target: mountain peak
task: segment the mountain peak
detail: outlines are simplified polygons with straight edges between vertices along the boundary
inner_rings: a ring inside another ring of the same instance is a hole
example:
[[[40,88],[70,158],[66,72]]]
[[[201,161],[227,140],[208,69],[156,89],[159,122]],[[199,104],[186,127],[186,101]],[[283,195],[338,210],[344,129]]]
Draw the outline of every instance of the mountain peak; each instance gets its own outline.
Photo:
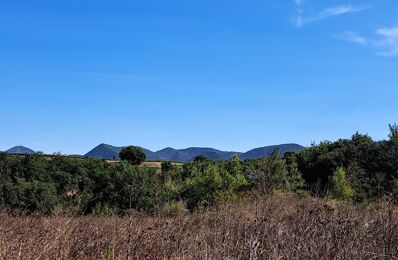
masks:
[[[5,153],[10,154],[33,154],[36,152],[31,149],[24,146],[18,145],[20,146],[16,146],[9,149],[5,151]]]
[[[171,147],[167,147],[158,151],[159,152],[174,151],[175,151],[177,150]]]

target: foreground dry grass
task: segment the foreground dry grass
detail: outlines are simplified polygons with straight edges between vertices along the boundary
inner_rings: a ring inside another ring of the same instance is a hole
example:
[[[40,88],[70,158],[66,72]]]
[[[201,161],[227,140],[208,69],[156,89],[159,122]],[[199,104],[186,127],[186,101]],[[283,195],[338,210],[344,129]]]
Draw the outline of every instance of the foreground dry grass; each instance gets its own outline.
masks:
[[[43,217],[13,217],[5,213],[0,214],[0,259],[159,259],[269,259],[398,259],[398,214],[397,207],[386,204],[378,204],[371,208],[362,208],[347,206],[336,207],[318,199],[301,199],[290,197],[273,197],[243,206],[226,206],[219,210],[173,217],[153,217],[134,215],[129,217],[93,218]]]

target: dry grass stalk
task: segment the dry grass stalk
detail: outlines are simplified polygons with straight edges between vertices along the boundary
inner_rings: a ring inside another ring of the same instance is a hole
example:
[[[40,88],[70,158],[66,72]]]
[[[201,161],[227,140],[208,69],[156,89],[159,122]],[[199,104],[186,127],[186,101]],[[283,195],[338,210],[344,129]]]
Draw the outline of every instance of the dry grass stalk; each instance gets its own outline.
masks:
[[[398,214],[397,207],[383,203],[374,205],[372,209],[349,206],[336,206],[323,200],[313,198],[301,199],[295,197],[275,196],[242,205],[232,205],[224,206],[216,210],[173,217],[147,216],[135,214],[125,217],[95,218],[70,218],[59,216],[51,217],[29,216],[12,216],[4,212],[0,214],[0,259],[7,259],[398,259]]]

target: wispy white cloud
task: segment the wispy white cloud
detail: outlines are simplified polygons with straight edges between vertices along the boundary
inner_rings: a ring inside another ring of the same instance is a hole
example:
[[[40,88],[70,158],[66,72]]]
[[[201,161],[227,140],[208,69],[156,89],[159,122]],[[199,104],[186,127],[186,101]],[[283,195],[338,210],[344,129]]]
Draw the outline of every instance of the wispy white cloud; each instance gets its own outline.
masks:
[[[369,8],[369,6],[365,7],[356,7],[349,5],[340,5],[342,6],[338,6],[329,8],[323,10],[316,16],[312,18],[313,21],[327,18],[346,14],[359,12],[365,10]]]
[[[293,23],[298,27],[302,27],[303,26],[302,15],[302,10],[301,6],[303,5],[303,0],[294,0],[294,4],[296,5],[296,15],[293,19]]]
[[[303,14],[303,10],[302,6],[303,4],[303,0],[294,0],[294,2],[296,6],[296,14],[294,18],[293,17],[293,22],[295,26],[299,28],[310,23],[324,19],[343,15],[352,13],[356,13],[367,9],[371,7],[369,6],[361,6],[363,7],[354,6],[346,4],[347,5],[342,5],[326,8],[322,10],[318,13],[314,15],[304,16]]]
[[[294,3],[297,5],[295,6],[300,6],[305,2],[303,0],[294,0]]]
[[[376,30],[376,34],[378,34],[381,39],[380,41],[375,44],[379,46],[385,50],[383,50],[377,53],[384,56],[398,56],[398,26],[394,26],[396,27],[386,27]]]
[[[369,44],[369,40],[359,34],[355,32],[349,31],[347,31],[340,35],[335,36],[335,38],[351,42],[363,45],[365,45]]]
[[[383,27],[376,30],[374,34],[373,38],[363,36],[355,32],[346,32],[336,37],[336,38],[365,46],[371,47],[375,49],[375,53],[378,55],[392,57],[398,57],[398,26],[394,26],[390,27]]]
[[[294,20],[295,25],[300,28],[300,27],[304,26],[304,20],[302,16],[300,15],[294,18]]]

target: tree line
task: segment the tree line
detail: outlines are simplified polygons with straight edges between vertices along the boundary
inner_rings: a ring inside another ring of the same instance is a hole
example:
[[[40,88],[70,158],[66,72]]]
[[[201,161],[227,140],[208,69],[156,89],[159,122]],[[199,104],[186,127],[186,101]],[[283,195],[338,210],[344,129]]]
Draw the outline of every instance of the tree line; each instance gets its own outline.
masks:
[[[371,137],[357,133],[350,139],[342,139],[332,142],[327,141],[312,145],[299,152],[282,155],[276,150],[270,157],[241,161],[236,155],[228,160],[212,161],[203,156],[196,157],[194,161],[179,165],[167,161],[162,163],[162,170],[140,165],[146,159],[143,151],[136,147],[129,147],[120,151],[121,163],[109,163],[104,160],[88,158],[73,158],[60,155],[48,156],[41,154],[19,156],[15,155],[0,154],[0,208],[15,210],[31,213],[36,212],[48,214],[58,213],[82,215],[95,215],[124,214],[133,209],[141,212],[175,214],[184,211],[193,211],[217,205],[224,202],[238,200],[249,194],[268,195],[278,192],[296,193],[300,196],[323,196],[355,203],[383,199],[398,202],[398,125],[391,125],[388,140],[374,141]]]

